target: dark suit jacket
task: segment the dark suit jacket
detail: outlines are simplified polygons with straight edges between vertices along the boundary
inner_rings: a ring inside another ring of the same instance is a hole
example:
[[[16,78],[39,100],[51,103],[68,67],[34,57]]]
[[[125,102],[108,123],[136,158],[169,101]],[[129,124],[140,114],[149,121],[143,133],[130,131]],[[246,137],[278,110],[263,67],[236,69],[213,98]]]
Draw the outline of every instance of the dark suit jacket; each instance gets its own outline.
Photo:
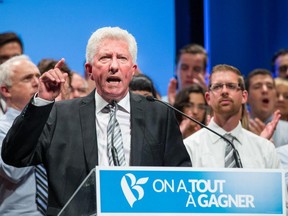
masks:
[[[57,214],[91,170],[98,164],[97,141],[95,119],[95,90],[91,94],[86,97],[63,101],[41,107],[37,107],[29,103],[14,123],[7,135],[3,143],[2,155],[3,159],[6,163],[19,167],[43,163],[47,170],[49,182],[49,192],[48,215],[53,215]],[[181,134],[173,111],[160,103],[147,101],[146,98],[139,95],[130,94],[131,112],[131,141],[130,166],[191,166],[190,159],[183,143]]]

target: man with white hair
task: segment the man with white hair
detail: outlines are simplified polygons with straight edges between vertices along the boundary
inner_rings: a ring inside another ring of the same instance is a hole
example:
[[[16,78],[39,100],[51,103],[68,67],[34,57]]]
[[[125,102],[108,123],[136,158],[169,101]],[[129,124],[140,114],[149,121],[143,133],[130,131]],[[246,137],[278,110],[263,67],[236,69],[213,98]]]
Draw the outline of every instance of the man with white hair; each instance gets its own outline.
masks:
[[[191,161],[183,143],[182,136],[173,110],[162,104],[148,101],[145,97],[129,92],[129,84],[136,69],[137,45],[134,37],[125,30],[118,27],[104,27],[95,31],[89,39],[86,51],[86,62],[85,67],[91,78],[95,83],[96,89],[85,97],[57,102],[55,101],[67,76],[59,70],[64,62],[64,59],[60,60],[54,68],[41,75],[38,93],[13,125],[3,142],[2,155],[4,161],[12,165],[19,166],[35,165],[43,163],[48,173],[49,187],[48,215],[57,215],[60,210],[69,199],[77,188],[96,165],[109,166],[191,166]]]
[[[38,90],[40,73],[36,65],[34,65],[28,57],[24,55],[13,57],[0,65],[0,93],[7,106],[7,111],[4,115],[0,117],[0,146],[2,146],[2,142],[5,137],[15,118],[19,115],[31,98]],[[19,215],[43,215],[37,210],[36,201],[35,167],[32,166],[23,168],[18,168],[8,165],[2,161],[1,156],[0,159],[0,215],[6,215],[10,216]]]

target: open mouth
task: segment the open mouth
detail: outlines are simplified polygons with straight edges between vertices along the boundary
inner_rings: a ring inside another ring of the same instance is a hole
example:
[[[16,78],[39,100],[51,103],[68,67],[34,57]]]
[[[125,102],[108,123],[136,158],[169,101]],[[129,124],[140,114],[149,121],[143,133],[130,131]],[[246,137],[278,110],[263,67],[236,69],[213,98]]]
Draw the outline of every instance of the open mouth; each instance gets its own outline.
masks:
[[[108,83],[112,83],[117,82],[117,83],[121,82],[121,79],[117,77],[108,77],[107,80]]]
[[[265,98],[266,99],[262,99],[262,103],[267,104],[269,103],[269,99]]]

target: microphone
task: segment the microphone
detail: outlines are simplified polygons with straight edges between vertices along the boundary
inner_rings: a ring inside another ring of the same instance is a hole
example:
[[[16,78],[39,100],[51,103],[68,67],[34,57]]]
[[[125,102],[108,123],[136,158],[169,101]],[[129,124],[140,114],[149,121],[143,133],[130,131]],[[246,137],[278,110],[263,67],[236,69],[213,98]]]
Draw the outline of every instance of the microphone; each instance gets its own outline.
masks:
[[[156,102],[154,101],[159,102],[167,106],[177,112],[186,117],[197,124],[213,133],[217,135],[223,139],[230,144],[233,150],[233,155],[236,162],[237,169],[238,168],[243,168],[243,166],[240,157],[239,153],[232,142],[224,136],[206,126],[206,125],[193,118],[189,116],[183,112],[177,109],[168,103],[165,102],[151,96],[146,96],[147,101]]]

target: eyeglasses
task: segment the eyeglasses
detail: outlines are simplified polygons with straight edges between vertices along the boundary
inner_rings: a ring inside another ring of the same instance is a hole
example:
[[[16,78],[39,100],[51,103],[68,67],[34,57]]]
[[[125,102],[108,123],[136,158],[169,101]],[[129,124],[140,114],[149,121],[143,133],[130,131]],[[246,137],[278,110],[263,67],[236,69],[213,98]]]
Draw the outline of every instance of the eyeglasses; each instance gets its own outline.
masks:
[[[216,84],[211,84],[210,86],[210,90],[214,92],[219,93],[222,91],[224,86],[226,86],[226,90],[227,89],[232,92],[236,92],[236,91],[240,90],[240,84],[238,83],[214,83]]]
[[[197,108],[198,110],[205,111],[207,108],[208,107],[204,104],[199,104],[189,103],[185,103],[184,106],[184,108],[193,109]]]

